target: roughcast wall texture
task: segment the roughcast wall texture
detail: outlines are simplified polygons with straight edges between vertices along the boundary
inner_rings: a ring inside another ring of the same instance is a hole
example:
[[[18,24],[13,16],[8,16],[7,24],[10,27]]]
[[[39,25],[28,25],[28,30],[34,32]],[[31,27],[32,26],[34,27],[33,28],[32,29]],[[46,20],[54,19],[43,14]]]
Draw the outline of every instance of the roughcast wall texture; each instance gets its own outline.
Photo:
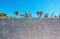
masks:
[[[60,19],[58,18],[19,18],[21,19],[17,18],[0,18],[0,39],[60,39]]]

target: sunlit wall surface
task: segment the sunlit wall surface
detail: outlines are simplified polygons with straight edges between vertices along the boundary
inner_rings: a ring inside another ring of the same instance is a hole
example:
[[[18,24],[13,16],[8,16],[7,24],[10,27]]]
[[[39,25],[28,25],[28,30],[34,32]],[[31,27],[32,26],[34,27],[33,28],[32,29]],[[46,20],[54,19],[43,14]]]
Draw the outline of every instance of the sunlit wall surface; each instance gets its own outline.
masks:
[[[37,18],[39,19],[31,18],[18,18],[20,19],[12,18],[4,19],[0,18],[0,39],[60,39],[60,19],[58,18]]]

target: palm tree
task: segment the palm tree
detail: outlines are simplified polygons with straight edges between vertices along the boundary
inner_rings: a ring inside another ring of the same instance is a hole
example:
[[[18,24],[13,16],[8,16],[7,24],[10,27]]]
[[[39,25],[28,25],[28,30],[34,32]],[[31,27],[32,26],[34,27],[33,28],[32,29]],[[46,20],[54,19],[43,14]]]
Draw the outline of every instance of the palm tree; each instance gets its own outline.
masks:
[[[43,13],[42,11],[37,11],[38,18],[39,17],[41,17]]]
[[[55,17],[56,18],[57,18],[56,14]]]
[[[30,12],[26,11],[24,16],[27,18],[29,17],[29,13]]]
[[[30,14],[29,17],[32,17],[32,14]]]
[[[60,15],[59,13],[59,17],[60,19]]]
[[[22,14],[19,15],[22,17],[24,17],[24,15]]]
[[[53,12],[51,16],[52,18],[55,12]]]
[[[48,13],[47,13],[43,16],[46,18],[48,18]]]
[[[27,12],[26,10],[25,14],[20,14],[20,16],[22,16],[26,18],[28,18],[32,17],[32,14],[29,14],[28,10]]]
[[[19,12],[17,9],[15,12],[14,10],[14,14],[17,16],[18,16]]]

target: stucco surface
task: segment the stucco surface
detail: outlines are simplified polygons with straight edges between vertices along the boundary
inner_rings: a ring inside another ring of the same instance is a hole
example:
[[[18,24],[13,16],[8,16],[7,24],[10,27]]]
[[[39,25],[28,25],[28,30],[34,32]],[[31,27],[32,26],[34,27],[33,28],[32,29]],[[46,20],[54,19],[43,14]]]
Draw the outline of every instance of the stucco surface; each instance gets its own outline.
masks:
[[[6,18],[2,19],[4,18],[0,18],[0,39],[60,39],[60,19],[58,18],[19,18],[21,19],[17,18],[10,18],[4,19]]]

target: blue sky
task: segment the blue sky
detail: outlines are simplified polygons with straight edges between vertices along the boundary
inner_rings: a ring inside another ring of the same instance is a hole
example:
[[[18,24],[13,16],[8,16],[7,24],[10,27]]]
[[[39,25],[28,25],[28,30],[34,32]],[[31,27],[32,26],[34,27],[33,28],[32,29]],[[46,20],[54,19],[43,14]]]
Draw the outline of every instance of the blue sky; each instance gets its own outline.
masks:
[[[50,15],[55,11],[55,13],[57,16],[60,12],[60,0],[0,0],[0,12],[5,12],[11,16],[14,16],[14,14],[13,14],[15,10],[19,10],[21,14],[22,12],[24,14],[25,11],[30,11],[31,14],[32,12],[33,17],[34,17],[38,16],[36,15],[36,11],[38,11],[39,10],[44,12],[44,14],[47,13]]]

